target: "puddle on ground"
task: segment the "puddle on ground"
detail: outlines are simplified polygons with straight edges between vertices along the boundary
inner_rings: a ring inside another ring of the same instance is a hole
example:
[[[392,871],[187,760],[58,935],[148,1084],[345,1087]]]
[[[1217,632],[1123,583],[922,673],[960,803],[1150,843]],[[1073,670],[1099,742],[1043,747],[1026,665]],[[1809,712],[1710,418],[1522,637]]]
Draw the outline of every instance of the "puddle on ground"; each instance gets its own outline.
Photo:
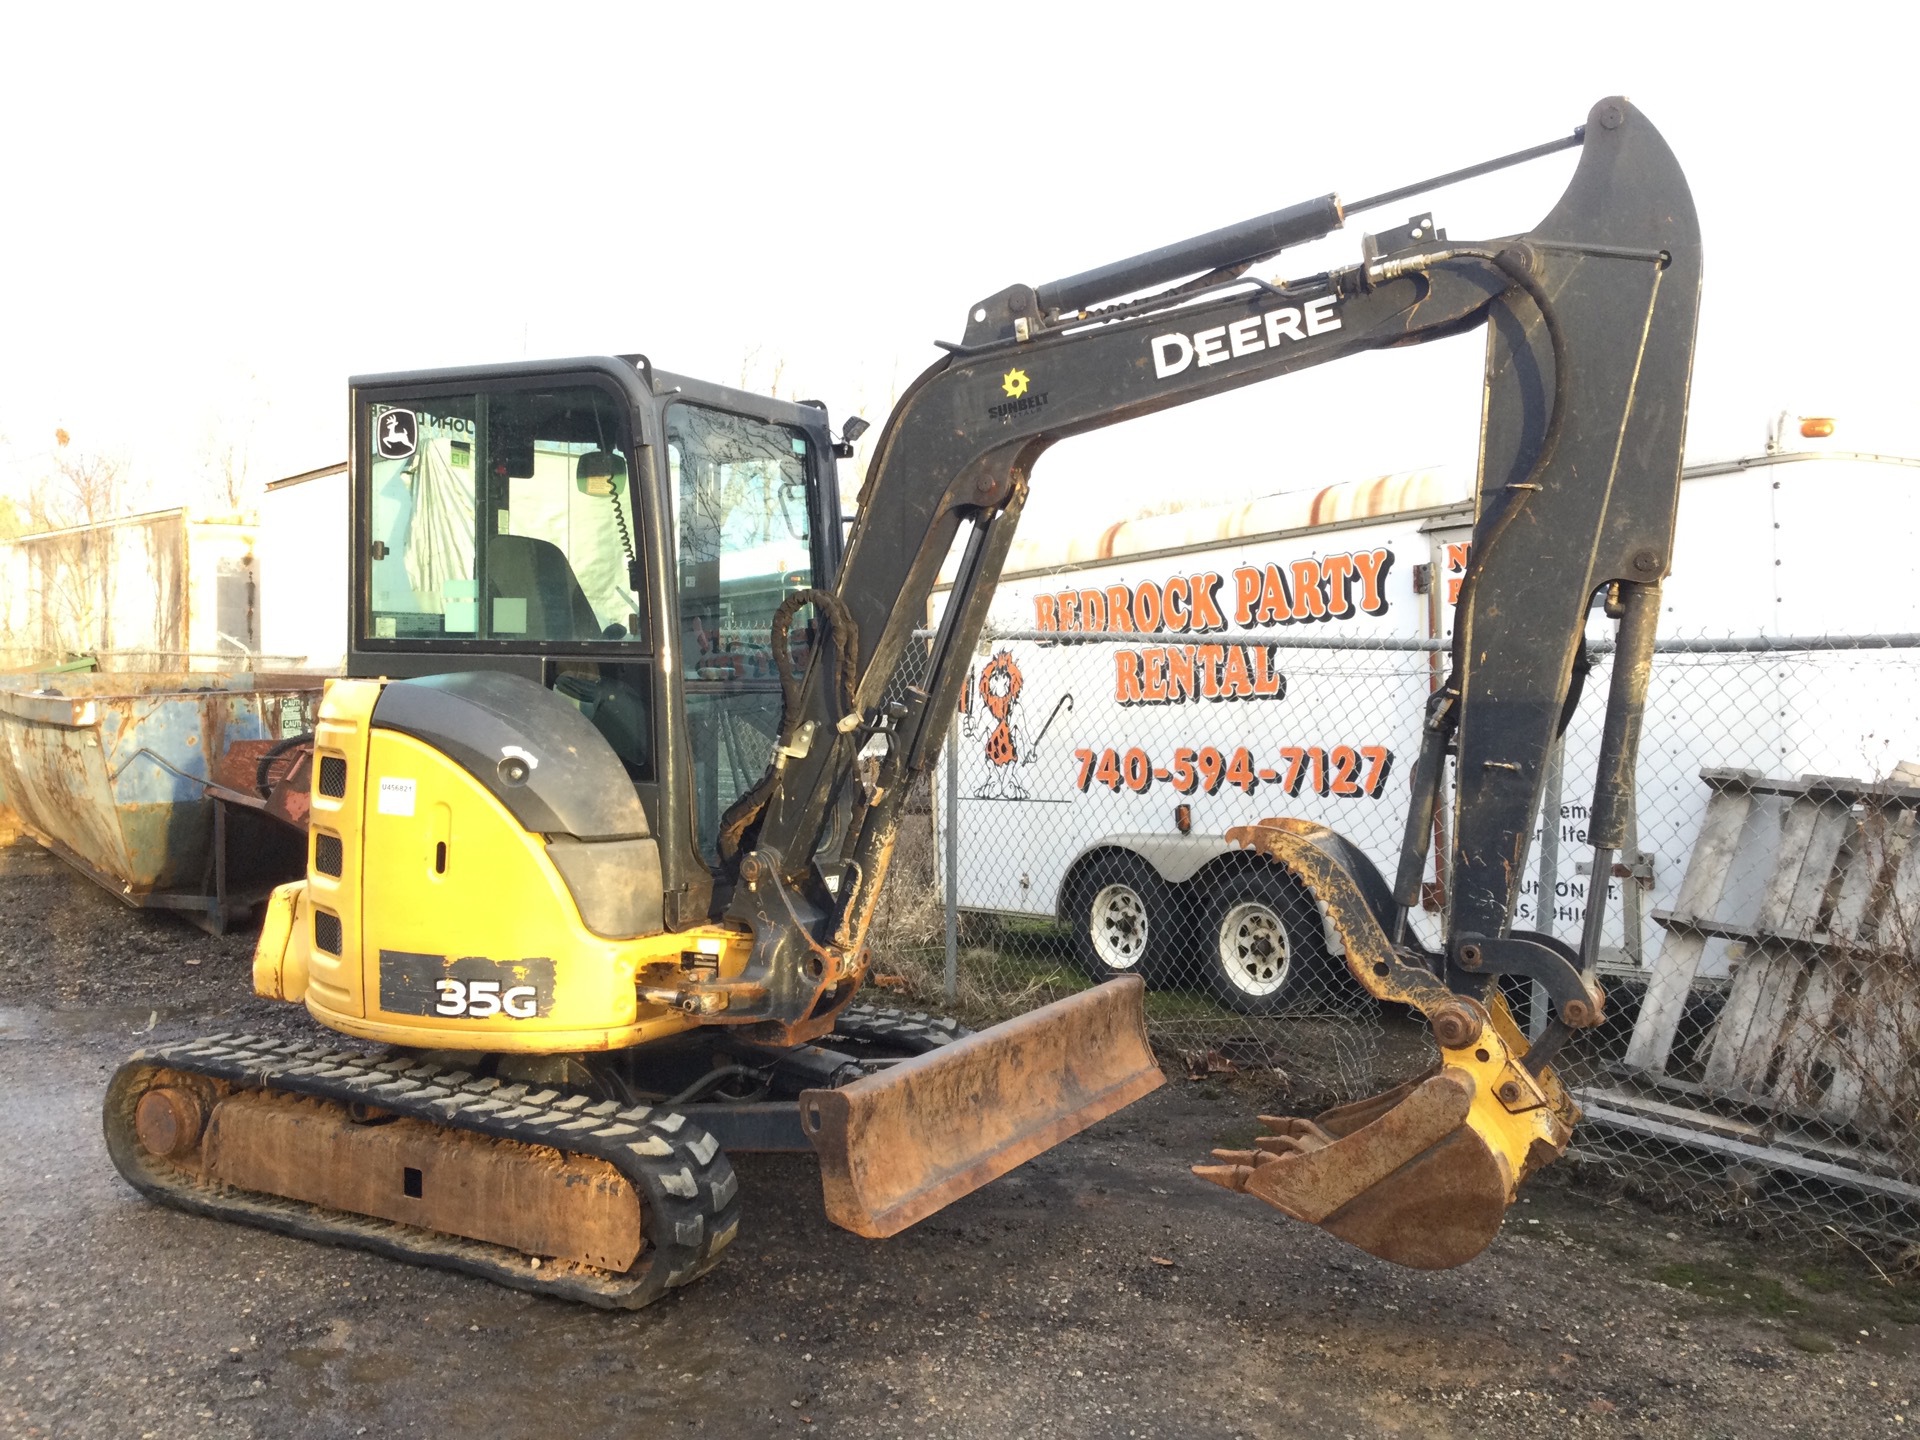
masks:
[[[190,1012],[181,1007],[124,1006],[57,1009],[34,1006],[0,1005],[0,1042],[51,1037],[65,1037],[116,1031],[133,1037],[149,1033],[162,1022]]]

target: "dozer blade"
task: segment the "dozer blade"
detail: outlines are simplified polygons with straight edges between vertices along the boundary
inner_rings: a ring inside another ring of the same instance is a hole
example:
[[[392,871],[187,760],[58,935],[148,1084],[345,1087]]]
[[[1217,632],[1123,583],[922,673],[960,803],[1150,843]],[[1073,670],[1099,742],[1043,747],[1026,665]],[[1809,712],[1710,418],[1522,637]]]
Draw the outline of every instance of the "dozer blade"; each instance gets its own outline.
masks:
[[[1248,1194],[1384,1259],[1414,1268],[1437,1269],[1463,1264],[1491,1244],[1524,1178],[1565,1151],[1579,1112],[1550,1068],[1536,1074],[1520,1062],[1529,1049],[1495,988],[1486,1004],[1447,989],[1433,974],[1406,962],[1391,948],[1346,865],[1337,836],[1307,822],[1268,820],[1227,834],[1291,871],[1320,901],[1344,944],[1349,971],[1375,996],[1415,1007],[1432,1023],[1443,1062],[1432,1074],[1369,1099],[1333,1108],[1312,1119],[1261,1116],[1266,1132],[1250,1150],[1213,1152],[1216,1164],[1193,1167],[1196,1176]]]
[[[1164,1084],[1146,1037],[1143,982],[1127,977],[1099,985],[928,1054],[906,1060],[841,1088],[804,1091],[800,1101],[803,1124],[820,1156],[826,1212],[835,1224],[871,1239],[892,1236]]]

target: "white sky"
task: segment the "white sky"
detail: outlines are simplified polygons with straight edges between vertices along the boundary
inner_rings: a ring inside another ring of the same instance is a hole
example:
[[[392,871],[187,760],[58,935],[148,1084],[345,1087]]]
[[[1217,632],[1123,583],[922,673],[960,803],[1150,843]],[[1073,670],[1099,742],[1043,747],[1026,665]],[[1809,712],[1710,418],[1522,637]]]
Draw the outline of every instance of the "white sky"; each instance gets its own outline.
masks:
[[[780,390],[882,420],[891,396],[960,332],[968,305],[1016,280],[1034,284],[1335,189],[1351,199],[1567,133],[1602,94],[1627,93],[1667,135],[1693,183],[1708,253],[1689,452],[1697,458],[1758,450],[1772,412],[1835,413],[1849,445],[1920,454],[1905,256],[1920,224],[1911,148],[1916,19],[1904,6],[1205,6],[988,6],[460,6],[143,8],[12,7],[0,21],[0,184],[9,199],[0,300],[0,482],[17,490],[43,471],[55,425],[126,462],[154,504],[196,498],[209,455],[228,442],[245,449],[254,483],[345,456],[345,378],[353,372],[640,348],[668,369],[764,386],[781,363]],[[1061,445],[1040,464],[1027,526],[1085,523],[1167,499],[1270,491],[1473,458],[1479,338],[1331,366]],[[1549,209],[1573,164],[1566,155],[1421,200],[1457,240],[1522,230]],[[1395,226],[1407,215],[1388,210],[1261,273],[1306,273],[1355,255],[1361,225]]]

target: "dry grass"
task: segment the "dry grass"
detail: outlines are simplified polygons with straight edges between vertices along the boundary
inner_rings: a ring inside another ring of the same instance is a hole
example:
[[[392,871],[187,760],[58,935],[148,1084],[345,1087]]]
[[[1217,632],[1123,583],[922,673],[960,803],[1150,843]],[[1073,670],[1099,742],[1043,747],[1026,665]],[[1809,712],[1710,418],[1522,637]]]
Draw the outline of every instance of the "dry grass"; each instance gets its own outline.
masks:
[[[938,1010],[973,1024],[990,1024],[1029,1010],[1085,983],[1078,975],[1062,989],[1057,977],[1043,972],[1009,974],[994,946],[998,924],[991,916],[961,915],[958,978],[954,996],[945,994],[945,916],[930,814],[909,812],[903,818],[888,877],[867,936],[873,962],[874,984],[895,1003]]]

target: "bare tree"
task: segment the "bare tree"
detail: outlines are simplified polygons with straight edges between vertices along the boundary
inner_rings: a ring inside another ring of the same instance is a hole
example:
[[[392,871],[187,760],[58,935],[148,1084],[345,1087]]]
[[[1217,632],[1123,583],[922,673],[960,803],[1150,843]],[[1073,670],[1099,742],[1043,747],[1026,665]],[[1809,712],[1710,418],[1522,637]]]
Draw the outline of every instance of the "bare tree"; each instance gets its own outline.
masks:
[[[781,399],[781,387],[787,365],[785,355],[776,355],[770,360],[764,360],[762,346],[754,345],[743,351],[737,388]]]
[[[253,482],[252,444],[264,416],[272,404],[261,388],[258,374],[248,373],[243,382],[237,380],[227,385],[219,409],[209,413],[201,453],[205,492],[212,506],[230,513],[251,508],[257,488]]]
[[[124,486],[120,461],[102,454],[74,449],[69,432],[56,428],[52,471],[46,483],[36,488],[30,503],[29,519],[36,531],[94,524],[117,516],[123,507]]]
[[[71,531],[34,547],[34,588],[41,597],[42,642],[48,649],[81,651],[106,648],[108,620],[113,602],[113,533],[102,526],[125,510],[124,468],[116,458],[75,448],[67,430],[57,428],[51,467],[29,496],[26,519],[28,532]]]
[[[209,488],[217,505],[228,512],[242,510],[248,497],[248,478],[250,466],[250,436],[236,440],[230,439],[217,442],[207,457]]]

